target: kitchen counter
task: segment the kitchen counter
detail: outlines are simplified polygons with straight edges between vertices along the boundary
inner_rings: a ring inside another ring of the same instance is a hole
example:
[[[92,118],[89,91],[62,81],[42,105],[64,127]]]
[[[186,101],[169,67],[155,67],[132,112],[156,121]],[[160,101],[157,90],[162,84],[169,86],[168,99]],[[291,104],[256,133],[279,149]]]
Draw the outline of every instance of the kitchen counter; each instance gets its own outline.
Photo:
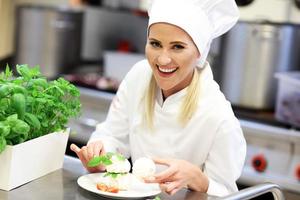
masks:
[[[0,200],[41,200],[39,199],[47,200],[87,200],[87,199],[91,200],[95,199],[100,200],[102,199],[104,200],[108,199],[96,194],[92,193],[81,188],[77,184],[77,179],[82,175],[87,173],[83,167],[78,159],[69,156],[65,156],[63,168],[42,177],[8,192],[0,190]],[[173,196],[162,194],[160,196],[162,200],[211,200],[216,198],[207,195],[199,192],[194,192],[186,190],[181,190]]]

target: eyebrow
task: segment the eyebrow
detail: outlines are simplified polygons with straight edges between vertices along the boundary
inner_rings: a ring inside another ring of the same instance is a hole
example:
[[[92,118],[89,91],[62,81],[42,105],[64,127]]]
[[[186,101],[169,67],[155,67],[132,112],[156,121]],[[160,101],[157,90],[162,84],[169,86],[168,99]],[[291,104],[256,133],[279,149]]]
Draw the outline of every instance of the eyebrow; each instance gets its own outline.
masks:
[[[172,44],[178,44],[187,45],[187,44],[181,41],[173,41],[169,43]],[[152,41],[160,42],[160,41],[154,38],[149,38],[149,40],[154,40]]]

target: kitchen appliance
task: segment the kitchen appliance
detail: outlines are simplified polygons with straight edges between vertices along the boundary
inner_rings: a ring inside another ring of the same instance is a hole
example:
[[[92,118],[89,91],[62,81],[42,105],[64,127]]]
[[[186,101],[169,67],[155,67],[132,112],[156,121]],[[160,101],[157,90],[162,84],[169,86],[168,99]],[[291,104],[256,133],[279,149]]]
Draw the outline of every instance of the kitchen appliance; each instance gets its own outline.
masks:
[[[223,37],[221,66],[222,66],[221,88],[227,98],[233,105],[243,107],[254,109],[273,109],[275,104],[275,96],[277,88],[277,83],[274,77],[274,73],[299,69],[300,65],[299,48],[300,50],[300,30],[299,26],[289,24],[285,24],[261,22],[245,22],[241,21]]]
[[[300,128],[300,71],[295,71],[297,72],[276,73],[275,76],[278,80],[278,88],[279,88],[277,93],[275,115],[276,119],[278,120]]]
[[[289,9],[289,22],[297,24],[300,24],[300,0],[290,0]]]
[[[137,16],[130,12],[119,11],[96,7],[87,6],[85,10],[83,32],[82,49],[81,53],[81,57],[85,60],[92,62],[99,61],[103,61],[104,50],[116,50],[118,47],[120,41],[128,41],[131,45],[133,51],[139,53],[143,53],[145,48],[146,41],[146,37],[147,25],[148,21],[146,17]]]
[[[245,21],[260,21],[265,20],[273,22],[283,23],[288,21],[289,17],[289,8],[290,2],[295,0],[236,0],[237,5],[239,6],[240,16],[240,20]]]
[[[247,154],[244,168],[243,169],[242,174],[238,181],[238,184],[250,186],[265,182],[271,182],[280,185],[284,190],[286,199],[293,200],[300,199],[300,131],[294,129],[270,125],[252,121],[240,119],[240,121],[247,143]]]
[[[20,64],[28,64],[31,66],[40,65],[42,74],[49,78],[53,78],[62,73],[70,71],[78,65],[80,60],[81,40],[81,34],[83,14],[82,10],[66,7],[35,6],[33,5],[23,5],[18,8],[17,12],[16,31],[16,52],[15,63]]]

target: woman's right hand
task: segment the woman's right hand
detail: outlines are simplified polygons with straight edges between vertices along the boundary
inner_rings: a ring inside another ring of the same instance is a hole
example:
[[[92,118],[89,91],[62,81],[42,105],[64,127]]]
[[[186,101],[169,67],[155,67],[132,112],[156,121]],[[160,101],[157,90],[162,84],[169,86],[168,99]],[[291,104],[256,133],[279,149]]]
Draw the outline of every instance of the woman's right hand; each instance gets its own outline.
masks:
[[[103,143],[100,141],[96,141],[92,142],[87,144],[87,145],[80,148],[77,145],[73,144],[70,145],[70,149],[76,153],[78,157],[81,161],[84,167],[91,173],[100,172],[105,170],[105,166],[101,165],[100,165],[96,167],[88,167],[87,164],[89,161],[90,160],[95,157],[98,156],[105,154],[105,149],[104,151]]]

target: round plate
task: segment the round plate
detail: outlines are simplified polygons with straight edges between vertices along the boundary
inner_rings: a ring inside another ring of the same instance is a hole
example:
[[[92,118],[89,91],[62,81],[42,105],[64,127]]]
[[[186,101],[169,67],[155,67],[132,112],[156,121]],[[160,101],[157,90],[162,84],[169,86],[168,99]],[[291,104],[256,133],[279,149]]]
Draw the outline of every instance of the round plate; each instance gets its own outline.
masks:
[[[154,184],[144,183],[140,181],[134,181],[134,186],[129,189],[130,190],[124,191],[120,191],[117,193],[103,192],[105,191],[98,190],[96,186],[99,181],[99,178],[105,173],[95,173],[91,174],[87,174],[82,176],[78,178],[77,182],[80,187],[91,192],[99,194],[99,195],[111,198],[118,199],[138,199],[148,197],[155,196],[161,193],[161,191],[158,184]]]

